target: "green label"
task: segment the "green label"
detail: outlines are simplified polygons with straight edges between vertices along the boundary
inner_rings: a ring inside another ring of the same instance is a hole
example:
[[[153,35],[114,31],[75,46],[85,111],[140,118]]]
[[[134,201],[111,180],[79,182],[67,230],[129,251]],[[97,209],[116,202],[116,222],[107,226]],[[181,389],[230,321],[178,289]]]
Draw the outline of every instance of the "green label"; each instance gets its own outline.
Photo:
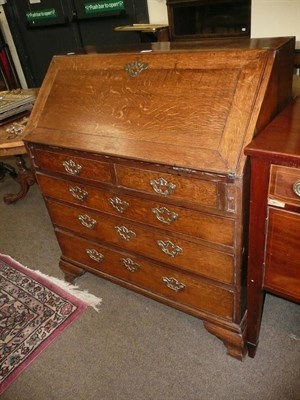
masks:
[[[111,11],[123,10],[125,9],[123,0],[103,0],[101,1],[85,3],[85,10],[86,14],[99,13]]]
[[[53,7],[53,9],[49,9],[39,10],[28,12],[26,13],[26,17],[28,21],[47,19],[52,19],[57,17],[56,11]]]

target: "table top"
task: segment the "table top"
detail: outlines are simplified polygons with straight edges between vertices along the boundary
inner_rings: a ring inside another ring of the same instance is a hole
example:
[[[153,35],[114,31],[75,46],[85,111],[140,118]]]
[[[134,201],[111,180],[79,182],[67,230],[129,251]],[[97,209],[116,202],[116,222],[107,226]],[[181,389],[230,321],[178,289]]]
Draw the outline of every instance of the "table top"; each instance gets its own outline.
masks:
[[[287,107],[261,132],[259,133],[245,149],[245,154],[254,157],[258,157],[270,162],[275,162],[279,160],[294,164],[300,164],[300,96],[291,101]]]
[[[25,154],[26,151],[23,140],[24,134],[24,129],[28,120],[28,115],[17,119],[14,121],[1,126],[0,127],[0,155],[1,157],[5,156],[9,156],[19,154]]]
[[[159,29],[164,29],[168,28],[168,25],[158,24],[134,24],[132,25],[118,26],[113,29],[116,31],[121,31],[128,32],[132,31],[139,32],[155,32],[161,30]]]

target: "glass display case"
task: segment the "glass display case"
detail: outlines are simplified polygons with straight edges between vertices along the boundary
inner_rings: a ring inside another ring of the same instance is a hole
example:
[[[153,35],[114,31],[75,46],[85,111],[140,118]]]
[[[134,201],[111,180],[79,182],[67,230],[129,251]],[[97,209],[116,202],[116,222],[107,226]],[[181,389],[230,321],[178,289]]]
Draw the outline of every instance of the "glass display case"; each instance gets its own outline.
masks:
[[[208,37],[250,37],[251,5],[251,0],[167,0],[168,14],[171,40],[188,40]]]

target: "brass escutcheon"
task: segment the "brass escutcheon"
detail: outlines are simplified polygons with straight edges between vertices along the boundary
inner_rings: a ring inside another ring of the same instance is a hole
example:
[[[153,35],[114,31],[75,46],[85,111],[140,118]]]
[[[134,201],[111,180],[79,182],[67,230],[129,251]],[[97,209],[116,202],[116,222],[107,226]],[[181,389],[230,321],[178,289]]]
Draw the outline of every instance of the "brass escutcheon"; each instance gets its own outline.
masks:
[[[88,195],[88,192],[84,190],[77,186],[74,186],[69,188],[69,191],[74,198],[81,201],[84,201]]]
[[[140,267],[140,265],[134,262],[132,259],[128,258],[121,258],[121,260],[126,269],[131,272],[136,272]]]
[[[119,213],[123,213],[129,206],[129,203],[125,201],[123,201],[119,198],[117,197],[113,197],[115,198],[109,198],[108,201],[114,209],[116,209]]]
[[[178,292],[184,290],[185,286],[183,283],[179,282],[176,278],[172,277],[163,277],[162,280],[166,285],[168,288],[176,292]]]
[[[94,219],[90,217],[86,214],[84,215],[79,215],[78,218],[79,222],[84,226],[90,229],[93,229],[97,223],[98,222]]]
[[[148,64],[144,63],[143,63],[137,59],[135,62],[129,63],[124,66],[124,70],[128,73],[129,76],[134,78],[138,76],[141,72],[147,69],[148,69]]]
[[[79,175],[82,168],[82,166],[80,164],[76,163],[72,160],[68,160],[70,161],[64,161],[63,164],[65,170],[68,174],[73,175]]]
[[[176,245],[169,240],[165,241],[161,240],[157,240],[157,243],[162,252],[169,256],[173,258],[183,252],[182,248]]]
[[[166,197],[172,194],[176,188],[176,185],[171,182],[169,182],[163,178],[159,178],[156,180],[152,179],[150,180],[150,184],[156,193]]]
[[[115,229],[117,233],[121,236],[121,238],[127,241],[129,241],[137,236],[136,235],[133,231],[132,231],[127,228],[128,227],[122,226],[115,226]]]
[[[165,224],[167,224],[169,225],[176,220],[179,216],[178,214],[169,210],[165,207],[161,207],[159,208],[152,208],[152,211],[153,213],[159,221]]]
[[[97,262],[101,262],[105,259],[104,258],[103,254],[100,253],[94,249],[86,249],[86,252],[89,257],[93,260]]]

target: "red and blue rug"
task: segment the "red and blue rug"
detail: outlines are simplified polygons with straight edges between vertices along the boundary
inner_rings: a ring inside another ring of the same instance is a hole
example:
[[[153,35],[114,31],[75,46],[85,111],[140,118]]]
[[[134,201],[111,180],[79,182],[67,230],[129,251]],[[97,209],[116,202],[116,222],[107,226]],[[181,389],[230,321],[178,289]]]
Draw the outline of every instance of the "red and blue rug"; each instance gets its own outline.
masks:
[[[26,367],[68,326],[87,308],[88,303],[80,299],[61,288],[39,273],[30,270],[8,256],[0,254],[0,394],[4,392],[7,388]]]

